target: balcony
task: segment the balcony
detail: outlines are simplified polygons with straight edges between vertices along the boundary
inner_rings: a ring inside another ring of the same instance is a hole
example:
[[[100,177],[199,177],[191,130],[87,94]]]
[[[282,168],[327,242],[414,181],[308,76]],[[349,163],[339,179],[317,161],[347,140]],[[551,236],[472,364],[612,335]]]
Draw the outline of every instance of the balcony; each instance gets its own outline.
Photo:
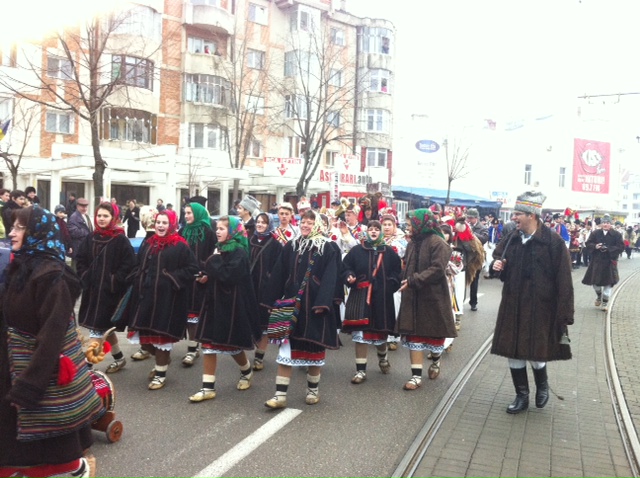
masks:
[[[184,7],[184,23],[190,25],[194,26],[209,32],[220,34],[233,35],[235,31],[235,16],[223,8],[211,5],[195,5],[185,0]]]

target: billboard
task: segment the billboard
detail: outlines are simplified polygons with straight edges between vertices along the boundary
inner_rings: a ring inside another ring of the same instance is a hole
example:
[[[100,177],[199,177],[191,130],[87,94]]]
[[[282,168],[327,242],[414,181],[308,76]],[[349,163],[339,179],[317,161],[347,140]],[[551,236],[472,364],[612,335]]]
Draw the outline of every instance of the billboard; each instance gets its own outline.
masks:
[[[572,191],[605,194],[609,194],[610,170],[610,143],[575,138],[574,141],[574,153],[573,168]]]

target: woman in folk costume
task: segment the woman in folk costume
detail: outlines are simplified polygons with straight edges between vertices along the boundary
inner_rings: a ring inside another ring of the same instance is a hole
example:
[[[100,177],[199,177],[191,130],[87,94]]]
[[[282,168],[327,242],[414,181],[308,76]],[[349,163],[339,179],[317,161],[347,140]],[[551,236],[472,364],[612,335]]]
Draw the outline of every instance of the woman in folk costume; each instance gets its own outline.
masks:
[[[211,219],[205,207],[196,202],[191,202],[184,207],[185,225],[180,231],[180,235],[185,238],[198,263],[199,271],[203,273],[205,263],[214,250],[217,242],[216,236],[211,227]],[[187,320],[188,350],[182,361],[183,366],[190,367],[199,356],[198,343],[195,338],[199,315],[204,303],[205,291],[205,285],[193,280],[189,287],[189,300]]]
[[[287,407],[287,392],[292,372],[292,367],[308,367],[306,403],[310,405],[318,403],[319,399],[318,389],[321,369],[325,362],[326,349],[338,349],[338,340],[335,298],[339,276],[339,264],[338,249],[330,245],[330,240],[325,236],[320,215],[311,209],[302,216],[300,226],[301,236],[284,246],[282,253],[271,274],[271,278],[263,296],[262,305],[270,309],[276,300],[283,298],[294,298],[301,291],[301,304],[296,323],[289,340],[280,345],[277,361],[278,365],[275,396],[266,402],[265,406],[274,409]]]
[[[269,213],[259,213],[255,220],[255,231],[253,235],[250,239],[250,270],[256,297],[260,298],[269,280],[273,268],[281,253],[283,245],[274,237],[274,225]],[[263,334],[256,348],[253,364],[253,369],[258,372],[264,368],[264,357],[268,343],[267,330],[269,315],[267,309],[260,307],[259,314],[259,321]]]
[[[356,373],[350,382],[359,384],[366,380],[366,374],[368,345],[376,345],[379,368],[383,374],[388,374],[391,368],[387,356],[387,337],[395,330],[396,318],[393,294],[400,288],[401,261],[398,255],[391,247],[386,245],[381,233],[382,226],[378,220],[370,220],[363,243],[352,248],[343,260],[344,267],[343,274],[344,281],[351,290],[347,304],[343,331],[352,331],[352,338],[355,343],[356,363]],[[355,324],[347,327],[350,322]]]
[[[138,264],[134,275],[130,307],[132,314],[128,328],[136,333],[129,338],[132,343],[141,345],[141,353],[147,352],[155,355],[155,366],[150,375],[151,379],[148,388],[153,391],[164,387],[173,344],[183,338],[186,327],[190,286],[199,269],[197,261],[186,240],[177,233],[177,217],[174,211],[165,209],[157,214],[155,220],[155,234],[144,241],[138,254]]]
[[[72,476],[89,476],[88,462],[82,455],[93,443],[90,425],[104,411],[102,403],[93,386],[77,334],[73,315],[74,305],[81,292],[80,282],[75,272],[65,265],[65,251],[61,241],[59,227],[53,214],[37,205],[13,211],[13,226],[9,233],[14,259],[6,270],[6,280],[0,289],[0,437],[0,476],[45,477],[68,473]]]
[[[452,248],[451,255],[446,271],[452,305],[452,309],[454,316],[454,322],[456,330],[460,331],[460,322],[458,317],[461,313],[462,303],[458,303],[458,297],[456,294],[456,287],[462,287],[464,290],[464,274],[461,274],[463,270],[462,255],[457,251]],[[450,225],[445,223],[440,226],[442,232],[445,240],[451,247],[453,233]],[[452,345],[454,338],[447,338],[445,341],[445,348],[446,350]],[[456,284],[456,280],[462,275],[462,280],[461,284]]]
[[[203,354],[203,374],[201,390],[189,397],[191,402],[198,402],[216,398],[215,384],[218,354],[229,354],[240,367],[240,378],[236,386],[238,390],[250,389],[253,372],[245,351],[252,350],[262,335],[258,319],[259,309],[250,272],[249,253],[249,246],[242,220],[234,216],[224,216],[217,221],[216,233],[218,244],[213,254],[207,259],[204,269],[205,275],[197,280],[207,284],[205,304],[198,324],[196,338],[202,344]]]
[[[113,326],[111,319],[129,284],[128,277],[136,265],[136,258],[134,250],[122,227],[117,226],[118,218],[111,203],[100,203],[95,212],[94,223],[94,232],[86,237],[80,245],[76,258],[77,272],[81,280],[83,290],[78,319],[80,325],[89,329],[91,338],[102,338],[104,333]],[[118,338],[114,332],[105,338],[111,345],[111,351],[114,361],[106,369],[106,373],[114,373],[125,367],[126,361],[118,343]]]
[[[414,390],[420,387],[422,383],[423,351],[431,352],[432,363],[429,369],[429,378],[434,379],[440,374],[440,358],[443,351],[446,337],[457,337],[454,323],[446,271],[451,255],[451,249],[444,239],[435,215],[429,209],[418,209],[407,214],[410,240],[405,257],[405,268],[401,284],[402,298],[397,324],[397,331],[402,335],[402,344],[410,350],[412,378],[404,385],[404,390]]]

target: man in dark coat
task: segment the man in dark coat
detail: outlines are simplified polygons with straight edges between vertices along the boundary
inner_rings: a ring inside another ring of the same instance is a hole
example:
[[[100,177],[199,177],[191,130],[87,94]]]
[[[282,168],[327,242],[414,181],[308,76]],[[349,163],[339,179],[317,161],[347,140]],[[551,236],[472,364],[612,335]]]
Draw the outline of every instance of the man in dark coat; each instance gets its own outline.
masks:
[[[498,274],[503,283],[502,297],[496,324],[491,352],[508,358],[517,398],[507,407],[507,413],[514,414],[527,410],[529,403],[529,388],[526,365],[526,360],[531,362],[536,385],[535,407],[544,408],[549,397],[546,362],[556,360],[569,360],[571,356],[567,330],[574,321],[574,295],[571,274],[572,268],[570,256],[563,239],[541,222],[540,216],[545,196],[538,192],[531,191],[518,196],[514,210],[516,229],[500,241],[493,254],[494,260],[490,269],[494,275]]]
[[[481,243],[483,245],[488,242],[489,236],[488,228],[480,222],[478,209],[473,208],[468,208],[465,215],[473,234]],[[478,297],[478,288],[481,269],[479,269],[474,274],[472,279],[467,278],[467,282],[470,283],[470,287],[469,304],[472,311],[477,311]],[[469,273],[468,268],[466,273]]]
[[[624,241],[621,234],[612,227],[611,218],[607,213],[601,220],[601,228],[593,231],[590,235],[585,245],[591,256],[591,261],[583,279],[582,283],[586,285],[592,285],[596,293],[596,297],[595,306],[607,311],[608,303],[614,285],[619,282],[619,276],[617,266],[617,262],[619,255],[625,250]]]
[[[24,206],[26,201],[26,197],[24,192],[20,190],[15,190],[10,192],[10,198],[8,202],[6,202],[2,210],[2,218],[6,233],[7,237],[9,237],[9,233],[13,225],[11,218],[14,211],[20,209]]]
[[[80,245],[86,236],[93,232],[93,226],[92,221],[88,213],[89,201],[85,198],[78,198],[76,205],[76,211],[68,218],[67,227],[71,238],[72,246],[67,255],[73,259],[73,266],[75,270],[75,257]]]

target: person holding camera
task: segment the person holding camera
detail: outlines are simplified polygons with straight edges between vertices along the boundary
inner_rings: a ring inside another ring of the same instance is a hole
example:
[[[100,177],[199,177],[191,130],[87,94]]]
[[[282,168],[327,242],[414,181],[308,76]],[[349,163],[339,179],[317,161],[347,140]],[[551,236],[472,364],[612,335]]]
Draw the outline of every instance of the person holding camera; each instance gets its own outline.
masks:
[[[619,232],[612,228],[612,221],[610,215],[605,214],[601,220],[601,228],[593,231],[590,235],[586,243],[586,247],[590,253],[591,259],[588,268],[582,281],[584,285],[592,285],[596,293],[596,299],[594,305],[606,311],[608,306],[608,302],[614,285],[619,282],[619,277],[617,265],[617,260],[619,256],[624,250],[625,246],[622,236]]]

